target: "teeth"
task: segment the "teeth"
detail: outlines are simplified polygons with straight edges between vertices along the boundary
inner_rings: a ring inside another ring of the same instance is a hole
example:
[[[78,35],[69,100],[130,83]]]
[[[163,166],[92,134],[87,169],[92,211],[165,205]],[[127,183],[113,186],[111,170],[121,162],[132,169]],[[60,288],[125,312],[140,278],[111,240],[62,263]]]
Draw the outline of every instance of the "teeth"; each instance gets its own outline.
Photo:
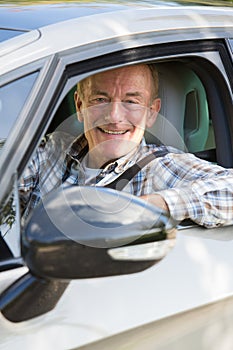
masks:
[[[116,135],[120,135],[126,133],[127,131],[128,130],[116,131],[103,129],[101,128],[102,131],[108,134]]]

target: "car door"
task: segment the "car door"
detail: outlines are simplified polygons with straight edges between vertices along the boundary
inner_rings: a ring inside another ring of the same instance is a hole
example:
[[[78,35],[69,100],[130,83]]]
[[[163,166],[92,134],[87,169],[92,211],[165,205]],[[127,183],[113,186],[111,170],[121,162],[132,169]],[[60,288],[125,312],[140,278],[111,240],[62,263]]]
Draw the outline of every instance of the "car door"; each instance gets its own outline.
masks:
[[[160,67],[161,81],[164,77],[164,96],[170,96],[184,105],[182,123],[178,120],[174,127],[178,142],[204,158],[227,167],[233,167],[232,146],[232,54],[230,50],[231,42],[220,38],[210,40],[196,39],[192,41],[180,42],[171,36],[169,43],[157,44],[157,36],[150,33],[146,38],[138,36],[136,45],[134,39],[128,41],[126,47],[122,47],[123,38],[103,42],[101,54],[96,49],[96,44],[90,44],[83,48],[76,47],[27,65],[12,77],[12,72],[4,74],[4,86],[14,87],[13,83],[21,77],[35,75],[26,93],[17,119],[12,122],[11,130],[3,147],[0,160],[3,171],[1,178],[1,202],[4,208],[13,193],[16,211],[15,219],[20,221],[19,204],[17,197],[17,182],[39,143],[44,135],[61,127],[66,127],[66,119],[75,116],[70,96],[78,81],[84,77],[107,69],[140,62],[153,62]],[[23,284],[30,302],[21,306],[21,313],[14,322],[6,318],[6,313],[1,313],[1,342],[3,347],[13,348],[16,340],[21,348],[30,348],[32,343],[37,348],[74,348],[111,335],[161,319],[167,316],[221,299],[233,292],[232,268],[232,230],[230,226],[207,230],[187,222],[179,226],[176,244],[169,254],[158,264],[138,273],[97,278],[91,277],[74,280],[65,287],[53,308],[35,315],[30,308],[37,296],[40,304],[47,306],[48,296],[39,299],[39,295],[33,290],[28,292],[27,285]],[[6,293],[5,288],[15,281],[17,277],[28,272],[20,256],[19,241],[17,254],[13,249],[14,237],[20,234],[20,224],[16,222],[16,231],[11,239],[7,240],[10,230],[5,235],[4,239],[13,254],[10,260],[4,258],[1,267],[1,290],[3,291],[2,310],[16,302],[20,304],[22,294]],[[196,104],[196,94],[199,90],[204,96],[204,103],[208,118],[203,121],[199,119],[198,112],[192,106]],[[194,126],[187,116],[187,107],[194,111],[195,119]],[[179,95],[176,95],[177,79],[180,80],[182,69],[184,73]],[[165,73],[169,70],[174,75],[167,91],[166,87],[169,82]],[[190,88],[186,83],[187,76],[191,77],[194,85]],[[23,315],[26,308],[30,311],[28,317]],[[148,136],[157,137],[156,130]],[[162,116],[161,123],[166,120],[166,116]],[[161,141],[166,140],[166,132],[163,137]],[[208,132],[201,133],[207,127]],[[56,262],[59,269],[59,257]],[[177,101],[175,107],[180,108]],[[6,304],[6,294],[9,299]],[[57,284],[53,288],[59,289]]]

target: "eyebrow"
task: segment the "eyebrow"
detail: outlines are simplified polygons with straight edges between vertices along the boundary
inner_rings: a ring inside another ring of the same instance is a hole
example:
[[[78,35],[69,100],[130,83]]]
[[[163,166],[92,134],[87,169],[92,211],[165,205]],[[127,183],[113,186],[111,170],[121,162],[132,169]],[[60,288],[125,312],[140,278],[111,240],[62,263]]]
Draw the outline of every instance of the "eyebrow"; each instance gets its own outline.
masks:
[[[102,91],[98,90],[99,91],[94,91],[93,94],[96,95],[103,95],[107,97],[109,96],[107,92]]]
[[[126,96],[129,97],[142,97],[142,94],[140,92],[136,91],[134,92],[130,92],[126,93]],[[107,92],[98,90],[99,91],[95,91],[94,94],[97,95],[102,95],[107,97],[109,96]]]
[[[137,92],[130,92],[126,93],[126,96],[133,97],[142,97],[142,94],[140,92],[136,91]]]
[[[128,92],[127,91],[126,96],[138,96],[142,97],[142,96],[141,92],[137,91],[133,92]],[[98,95],[100,95],[109,96],[107,92],[99,90],[95,91],[93,91],[93,94]]]

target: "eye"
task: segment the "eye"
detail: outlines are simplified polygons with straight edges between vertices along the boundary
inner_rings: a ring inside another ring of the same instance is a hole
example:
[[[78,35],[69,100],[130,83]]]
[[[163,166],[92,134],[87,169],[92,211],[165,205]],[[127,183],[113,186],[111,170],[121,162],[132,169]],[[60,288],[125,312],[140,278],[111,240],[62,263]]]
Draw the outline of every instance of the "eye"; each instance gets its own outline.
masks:
[[[130,99],[128,100],[126,100],[125,103],[132,104],[138,104],[138,101]]]
[[[108,99],[105,97],[94,97],[96,98],[92,98],[90,102],[92,103],[90,104],[99,104],[108,103]]]
[[[128,99],[123,102],[124,107],[129,111],[136,111],[141,110],[145,107],[137,100],[133,99]]]
[[[96,98],[96,101],[102,103],[108,102],[107,101],[107,99],[102,97],[98,97],[100,98]]]

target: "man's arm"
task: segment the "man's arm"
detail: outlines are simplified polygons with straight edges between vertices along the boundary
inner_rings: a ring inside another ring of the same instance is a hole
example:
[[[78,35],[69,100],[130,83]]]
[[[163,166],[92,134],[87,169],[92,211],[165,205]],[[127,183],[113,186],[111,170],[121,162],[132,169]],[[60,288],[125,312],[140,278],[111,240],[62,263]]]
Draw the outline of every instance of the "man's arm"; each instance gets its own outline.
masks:
[[[216,227],[233,222],[233,169],[224,169],[224,168],[199,159],[189,154],[170,155],[163,166],[164,174],[166,183],[171,184],[168,188],[157,191],[157,193],[142,196],[142,198],[159,207],[168,211],[172,218],[180,222],[188,218],[200,225],[207,227]]]
[[[144,195],[140,197],[142,199],[149,202],[149,203],[154,205],[168,212],[169,214],[169,208],[166,202],[162,196],[158,194],[151,194],[149,195]]]

